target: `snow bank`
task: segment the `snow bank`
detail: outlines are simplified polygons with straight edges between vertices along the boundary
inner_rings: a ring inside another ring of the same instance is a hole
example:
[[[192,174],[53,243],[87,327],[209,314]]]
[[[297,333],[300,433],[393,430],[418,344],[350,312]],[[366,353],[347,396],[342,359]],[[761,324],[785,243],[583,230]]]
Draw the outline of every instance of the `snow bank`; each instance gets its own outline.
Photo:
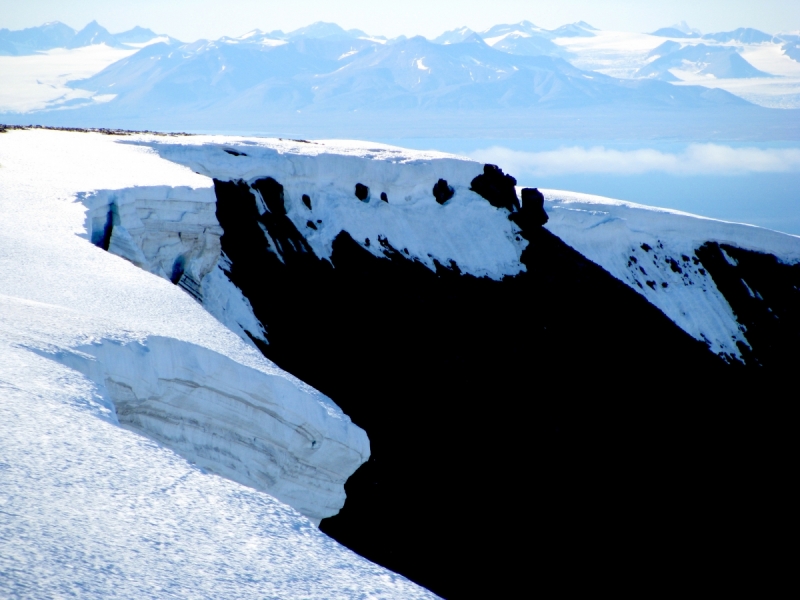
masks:
[[[739,324],[728,303],[695,255],[695,251],[706,242],[715,241],[750,250],[772,254],[787,263],[800,262],[800,238],[752,226],[709,219],[677,211],[655,208],[584,194],[542,189],[545,196],[545,207],[549,217],[546,227],[570,245],[646,298],[695,339],[705,341],[714,352],[724,356],[742,358],[736,342],[748,344],[745,331]]]
[[[50,598],[75,596],[88,599],[125,598],[404,598],[434,598],[433,594],[351,552],[320,532],[306,517],[268,495],[205,472],[163,446],[108,422],[109,412],[99,387],[80,373],[20,346],[20,337],[31,340],[29,324],[45,336],[91,330],[88,313],[0,295],[0,551],[0,591],[8,598]]]
[[[390,245],[434,269],[435,261],[448,266],[453,260],[462,271],[495,279],[524,271],[519,257],[526,244],[505,211],[498,210],[469,189],[472,180],[483,172],[483,164],[442,153],[411,151],[385,145],[362,142],[334,141],[303,142],[299,141],[211,136],[194,136],[182,138],[141,138],[132,142],[152,148],[162,157],[187,166],[193,171],[221,180],[243,180],[248,182],[269,176],[283,185],[288,216],[306,239],[316,255],[323,258],[330,258],[333,240],[344,230],[376,256],[383,254],[377,239],[385,238]],[[441,206],[431,191],[441,177],[456,191],[454,197]],[[369,197],[363,202],[354,195],[357,182],[369,188]],[[310,209],[303,201],[303,195],[309,197]]]
[[[168,280],[179,262],[186,273],[208,284],[212,307],[258,331],[244,299],[219,278],[219,228],[214,215],[213,183],[208,178],[164,160],[148,148],[116,143],[118,138],[97,134],[33,130],[8,132],[0,136],[0,290],[18,309],[7,313],[1,336],[5,346],[28,348],[67,363],[96,382],[112,420],[117,409],[120,422],[158,440],[200,465],[288,502],[315,521],[336,513],[344,501],[343,481],[370,455],[367,436],[329,399],[281,370],[212,316],[188,294]],[[132,262],[126,261],[91,244],[87,238],[102,236],[109,219],[113,225],[107,247]],[[87,214],[77,197],[91,206]]]

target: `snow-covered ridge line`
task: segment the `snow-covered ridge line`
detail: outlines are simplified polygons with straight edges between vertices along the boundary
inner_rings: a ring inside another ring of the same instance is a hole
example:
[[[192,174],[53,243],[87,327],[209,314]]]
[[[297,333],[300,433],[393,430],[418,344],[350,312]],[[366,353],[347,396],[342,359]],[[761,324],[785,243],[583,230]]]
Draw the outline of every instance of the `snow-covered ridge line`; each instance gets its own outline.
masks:
[[[737,320],[728,302],[696,254],[703,245],[712,242],[731,245],[746,250],[773,255],[786,264],[800,263],[800,237],[743,224],[725,222],[667,209],[656,208],[585,194],[553,190],[542,190],[545,196],[545,208],[550,219],[546,227],[570,245],[646,298],[695,339],[706,341],[712,351],[727,357],[743,358],[738,344],[749,345],[746,330]]]
[[[177,141],[133,140],[129,143],[145,144],[163,157],[217,180],[250,182],[270,176],[283,186],[286,213],[317,256],[327,259],[331,256],[333,241],[343,230],[375,256],[383,256],[380,240],[431,268],[454,263],[464,272],[497,279],[524,271],[520,256],[527,243],[519,234],[519,228],[509,220],[507,212],[496,208],[470,189],[472,180],[483,172],[483,164],[471,160],[441,153],[412,151],[385,145],[365,142],[331,141],[304,142],[300,141],[195,136]],[[439,202],[432,190],[441,178],[453,190],[452,198]],[[357,183],[363,186],[365,197],[359,198],[356,193]]]

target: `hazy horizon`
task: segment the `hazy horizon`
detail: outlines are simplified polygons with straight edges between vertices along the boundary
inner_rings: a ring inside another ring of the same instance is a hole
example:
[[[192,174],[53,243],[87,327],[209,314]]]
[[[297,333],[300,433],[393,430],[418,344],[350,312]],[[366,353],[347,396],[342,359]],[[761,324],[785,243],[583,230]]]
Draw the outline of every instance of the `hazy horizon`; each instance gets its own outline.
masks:
[[[647,32],[683,21],[705,32],[725,31],[743,27],[751,27],[773,33],[800,30],[800,3],[790,0],[764,0],[756,5],[748,0],[714,0],[702,3],[681,0],[665,3],[646,0],[611,0],[600,4],[586,0],[568,0],[553,4],[515,0],[500,0],[491,4],[445,0],[435,3],[409,0],[401,4],[396,2],[355,0],[345,3],[332,3],[321,0],[298,0],[289,6],[262,0],[233,0],[223,3],[212,0],[176,0],[168,3],[145,0],[138,2],[111,2],[107,0],[77,0],[67,3],[45,0],[22,3],[0,0],[0,28],[19,29],[38,26],[46,22],[59,21],[79,30],[94,19],[114,33],[140,26],[187,41],[240,35],[257,28],[267,31],[279,29],[289,31],[320,21],[334,22],[346,29],[357,28],[370,34],[390,37],[422,35],[431,39],[445,31],[464,26],[479,31],[500,23],[512,23],[528,20],[542,27],[550,29],[581,20],[601,29],[636,32]]]

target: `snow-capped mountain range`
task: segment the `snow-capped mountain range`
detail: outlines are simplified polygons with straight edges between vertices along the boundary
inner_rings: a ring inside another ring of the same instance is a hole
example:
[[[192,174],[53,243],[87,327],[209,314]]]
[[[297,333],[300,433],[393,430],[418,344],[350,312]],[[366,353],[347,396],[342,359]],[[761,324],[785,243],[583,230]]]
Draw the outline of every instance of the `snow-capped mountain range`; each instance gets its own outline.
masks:
[[[719,423],[720,410],[703,402],[748,393],[768,394],[793,378],[800,342],[800,237],[570,192],[522,188],[499,167],[449,155],[363,142],[3,128],[0,137],[0,504],[0,585],[18,595],[55,596],[78,588],[87,597],[159,595],[265,597],[430,597],[415,582],[445,597],[506,596],[534,579],[559,585],[579,565],[598,564],[598,556],[582,557],[587,512],[597,511],[618,536],[656,518],[667,531],[693,522],[694,502],[683,508],[664,489],[687,490],[684,475],[697,472],[691,497],[724,492],[687,434],[707,409]],[[607,440],[636,445],[635,457],[614,457]],[[737,487],[749,462],[766,469],[753,455],[734,466]]]
[[[358,30],[345,30],[333,23],[317,23],[290,33],[253,31],[241,36],[184,44],[140,27],[114,36],[94,22],[78,33],[57,22],[21,31],[0,30],[0,44],[7,55],[30,54],[59,47],[81,50],[92,47],[114,48],[107,65],[88,77],[62,78],[56,87],[40,78],[30,87],[50,99],[29,106],[48,111],[39,116],[50,124],[110,123],[109,119],[143,127],[158,127],[157,119],[173,123],[172,128],[198,129],[199,123],[227,123],[239,114],[240,128],[264,122],[264,113],[292,115],[301,112],[375,113],[385,110],[423,111],[566,109],[613,106],[623,110],[746,108],[751,101],[768,106],[793,106],[794,84],[800,81],[800,64],[795,59],[797,41],[792,35],[774,36],[750,29],[701,36],[670,27],[650,35],[600,31],[581,21],[549,31],[525,21],[474,32],[465,27],[446,32],[432,41],[421,37],[388,39]],[[25,56],[6,56],[0,67],[11,69]],[[4,110],[13,113],[26,105],[18,99]],[[36,78],[28,60],[24,76]]]
[[[115,34],[111,33],[94,20],[78,32],[61,22],[46,23],[42,26],[13,31],[6,29],[0,29],[0,56],[15,56],[28,55],[59,48],[74,49],[96,45],[103,45],[115,48],[139,48],[144,44],[162,41],[170,43],[180,43],[167,35],[159,35],[150,30],[137,26],[129,30]]]

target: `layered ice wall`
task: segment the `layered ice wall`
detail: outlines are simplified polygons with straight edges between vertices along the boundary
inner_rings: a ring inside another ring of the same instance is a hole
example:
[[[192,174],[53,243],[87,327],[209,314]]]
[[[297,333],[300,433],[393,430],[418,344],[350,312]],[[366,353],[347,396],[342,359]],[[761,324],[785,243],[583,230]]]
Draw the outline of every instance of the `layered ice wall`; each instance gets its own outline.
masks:
[[[224,275],[222,270],[226,264],[219,242],[222,231],[216,217],[216,198],[212,187],[195,188],[184,186],[136,186],[128,189],[99,190],[88,193],[79,193],[78,197],[88,208],[85,222],[86,234],[95,245],[127,260],[139,267],[177,285],[192,296],[219,320],[249,344],[252,338],[266,342],[264,328],[253,315],[248,301]]]
[[[71,346],[97,334],[107,339],[130,327],[143,316],[140,310],[130,321],[117,318],[83,294],[88,310],[63,305],[65,296],[46,286],[56,304],[22,299],[6,259],[8,234],[0,217],[0,282],[0,441],[0,589],[4,598],[78,597],[95,600],[111,598],[316,598],[434,598],[434,594],[355,554],[318,530],[304,515],[270,495],[208,473],[161,444],[112,423],[113,410],[102,388],[80,372],[52,359],[55,351],[79,353]],[[190,297],[167,283],[137,292],[138,285],[126,289],[140,306],[146,292],[161,305],[157,311],[185,326],[189,322],[173,310],[180,306],[205,329],[223,339],[225,335]],[[166,370],[180,369],[184,378],[192,355],[203,357],[203,348],[171,340],[131,341],[132,347],[116,356],[127,363],[114,377],[144,365],[131,354],[157,353],[171,343],[172,362]],[[246,376],[254,385],[258,380],[240,364],[228,373],[221,369],[230,359],[206,351],[207,377]],[[84,360],[105,361],[110,350],[105,343],[84,348]],[[8,174],[0,173],[0,216],[8,217]],[[0,165],[8,169],[6,140],[0,139]],[[138,277],[128,270],[136,285],[155,278],[144,273]],[[103,282],[90,272],[82,277],[92,286]],[[58,203],[49,202],[49,211],[65,216]],[[84,288],[80,279],[68,281],[73,291]],[[113,294],[103,294],[101,287],[96,295],[116,304]],[[42,264],[33,258],[26,265],[37,272]],[[213,382],[230,392],[231,380]],[[35,201],[35,197],[21,193],[15,200]],[[39,239],[43,252],[50,254],[49,244]],[[86,266],[85,257],[66,254]],[[68,273],[51,263],[60,276]],[[80,223],[80,209],[73,214]]]
[[[345,502],[344,484],[348,476],[368,457],[369,449],[362,432],[331,406],[307,400],[313,392],[278,374],[268,375],[198,346],[165,337],[153,336],[142,342],[121,343],[110,341],[58,352],[54,356],[62,363],[86,375],[97,384],[102,395],[110,400],[120,423],[165,445],[207,470],[280,499],[317,523],[322,519],[336,514]]]
[[[200,282],[217,264],[220,254],[219,236],[223,233],[215,218],[216,200],[212,189],[202,188],[157,186],[153,187],[138,187],[120,190],[105,190],[80,196],[89,209],[86,216],[87,229],[94,244],[128,260],[137,266],[182,286],[201,301]]]
[[[56,359],[88,376],[100,392],[111,419],[155,439],[208,470],[276,496],[316,522],[339,511],[344,502],[344,482],[369,456],[369,439],[331,400],[276,367],[247,343],[242,323],[257,337],[261,331],[245,301],[219,270],[221,231],[215,217],[214,185],[208,178],[164,160],[147,148],[119,144],[115,138],[98,134],[43,131],[14,131],[3,134],[0,161],[0,290],[5,297],[25,302],[27,316],[4,321],[4,341]],[[209,306],[233,325],[234,332],[215,319],[195,300],[207,297]],[[63,309],[63,318],[55,320],[41,312],[52,307]],[[105,253],[85,238],[111,251]]]

